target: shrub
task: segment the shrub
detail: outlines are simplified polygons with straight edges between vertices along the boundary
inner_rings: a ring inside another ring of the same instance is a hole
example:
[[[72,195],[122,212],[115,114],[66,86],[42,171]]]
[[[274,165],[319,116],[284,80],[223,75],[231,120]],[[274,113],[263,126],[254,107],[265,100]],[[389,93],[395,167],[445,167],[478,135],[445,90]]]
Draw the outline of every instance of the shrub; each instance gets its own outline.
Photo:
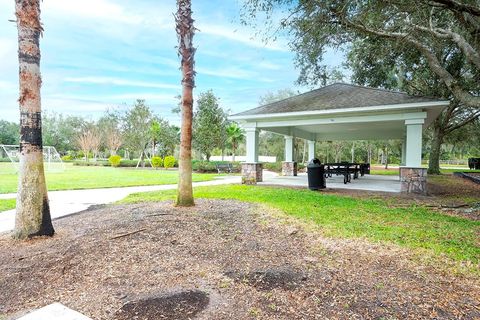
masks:
[[[100,161],[92,162],[78,161],[74,161],[73,164],[75,166],[110,166],[110,163],[107,161]]]
[[[174,167],[175,163],[175,158],[172,156],[166,156],[164,159],[164,166],[166,169]]]
[[[162,158],[158,156],[153,156],[155,157],[152,157],[151,161],[152,167],[156,169],[162,167],[163,165],[163,160]]]
[[[61,157],[61,160],[65,162],[66,161],[72,161],[73,159],[71,155],[65,155]]]
[[[120,165],[120,167],[135,167],[137,166],[138,160],[131,160],[125,159],[127,160],[121,160]]]
[[[203,173],[216,173],[217,171],[215,162],[199,161],[194,161],[196,162],[192,162],[192,170],[196,172]]]
[[[241,170],[241,166],[239,162],[217,161],[209,161],[211,162],[196,160],[192,160],[192,170],[196,172],[203,173],[217,173],[217,170],[216,165],[219,164],[232,164],[232,172],[240,172]]]
[[[108,161],[112,167],[119,167],[121,163],[121,157],[118,155],[113,155],[108,158]]]
[[[272,163],[264,163],[263,166],[264,169],[275,172],[281,172],[282,170],[282,163],[280,162],[274,162]]]

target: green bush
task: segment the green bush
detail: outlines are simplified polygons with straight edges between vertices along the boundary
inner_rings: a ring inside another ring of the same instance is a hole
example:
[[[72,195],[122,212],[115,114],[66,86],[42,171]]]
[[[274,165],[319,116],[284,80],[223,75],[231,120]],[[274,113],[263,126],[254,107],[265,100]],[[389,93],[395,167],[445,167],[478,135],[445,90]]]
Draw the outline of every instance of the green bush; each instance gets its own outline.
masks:
[[[120,163],[120,167],[136,167],[138,162],[138,160],[134,160],[122,159]]]
[[[162,158],[158,156],[153,156],[155,157],[152,157],[151,161],[152,167],[156,169],[162,167],[163,165],[163,160]]]
[[[270,171],[277,172],[279,172],[278,173],[282,171],[282,163],[280,162],[275,162],[271,163],[265,162],[267,163],[263,163],[263,168]]]
[[[163,164],[166,169],[174,167],[175,163],[175,158],[172,156],[166,156],[164,159],[164,164]]]
[[[215,162],[199,161],[192,161],[192,170],[196,172],[203,173],[216,173],[217,171]]]
[[[65,155],[61,157],[61,160],[65,162],[68,161],[72,161],[73,159],[71,155]]]
[[[118,155],[113,155],[108,158],[108,161],[112,167],[119,167],[121,162],[121,157]]]
[[[100,161],[93,162],[77,161],[73,162],[73,165],[76,166],[110,166],[110,164],[108,161],[104,161],[100,160]]]
[[[229,164],[229,162],[232,166],[232,172],[240,172],[241,170],[241,166],[239,162],[217,161],[209,161],[211,162],[197,160],[193,160],[192,163],[192,170],[199,173],[216,173],[218,172],[216,166],[218,164]]]

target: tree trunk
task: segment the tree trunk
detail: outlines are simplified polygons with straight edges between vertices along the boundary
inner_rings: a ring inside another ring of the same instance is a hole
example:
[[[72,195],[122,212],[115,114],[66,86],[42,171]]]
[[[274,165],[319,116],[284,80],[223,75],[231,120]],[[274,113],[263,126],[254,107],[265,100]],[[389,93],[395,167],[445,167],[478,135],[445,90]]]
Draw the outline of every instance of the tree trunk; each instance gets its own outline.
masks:
[[[303,152],[302,159],[302,163],[305,163],[306,154],[307,144],[307,140],[304,140]]]
[[[353,141],[351,151],[351,163],[354,163],[355,153],[355,145]]]
[[[41,83],[39,38],[42,31],[40,20],[40,9],[39,0],[16,0],[16,11],[18,35],[18,42],[20,93],[19,103],[20,109],[20,157],[19,180],[17,196],[14,238],[23,239],[35,236],[51,236],[55,233],[51,220],[47,191],[44,173],[41,121],[41,100],[40,89]]]
[[[388,148],[386,147],[385,146],[384,153],[385,159],[384,157],[385,165],[385,169],[388,169]]]
[[[372,149],[370,143],[368,146],[367,161],[367,163],[371,163],[372,153]]]
[[[140,158],[140,166],[143,168],[145,168],[145,151],[142,151]]]
[[[235,162],[235,159],[236,147],[235,143],[232,143],[232,162]]]
[[[434,132],[433,139],[431,144],[431,148],[429,160],[429,164],[427,172],[429,174],[437,175],[440,174],[439,160],[440,160],[441,147],[443,143],[443,140],[445,133],[438,121],[434,121]]]
[[[179,180],[176,204],[179,206],[194,206],[192,182],[192,169],[191,156],[192,134],[193,102],[194,74],[195,76],[194,65],[194,56],[195,50],[192,43],[195,29],[193,25],[194,20],[192,19],[191,0],[177,0],[177,12],[175,16],[176,24],[176,30],[179,42],[179,54],[181,58],[182,82],[182,101],[181,110],[182,114],[180,155],[179,166]]]

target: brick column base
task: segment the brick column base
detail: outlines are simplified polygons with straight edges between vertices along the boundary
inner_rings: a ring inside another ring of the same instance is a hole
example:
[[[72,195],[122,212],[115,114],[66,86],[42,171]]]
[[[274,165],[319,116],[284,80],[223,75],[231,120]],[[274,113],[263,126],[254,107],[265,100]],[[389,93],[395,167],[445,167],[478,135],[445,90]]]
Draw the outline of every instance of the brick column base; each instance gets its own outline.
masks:
[[[409,167],[400,167],[400,172],[401,192],[421,194],[426,195],[427,193],[427,168]]]
[[[241,166],[242,180],[242,184],[255,184],[258,182],[262,182],[263,180],[263,163],[242,163]]]
[[[289,162],[286,161],[282,162],[282,175],[285,176],[297,176],[297,163],[295,162]]]

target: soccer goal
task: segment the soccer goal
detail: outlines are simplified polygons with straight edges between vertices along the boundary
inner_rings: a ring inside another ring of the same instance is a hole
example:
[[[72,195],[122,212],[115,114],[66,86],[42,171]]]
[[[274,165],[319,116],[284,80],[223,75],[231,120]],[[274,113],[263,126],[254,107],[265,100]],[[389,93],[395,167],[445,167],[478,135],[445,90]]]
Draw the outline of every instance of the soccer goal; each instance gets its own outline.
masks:
[[[44,166],[46,171],[53,172],[62,172],[65,170],[65,166],[60,156],[55,147],[51,146],[43,146],[43,152]],[[19,164],[20,148],[18,145],[6,145],[0,144],[0,162],[5,163],[10,162],[15,172],[18,172],[19,168]]]

